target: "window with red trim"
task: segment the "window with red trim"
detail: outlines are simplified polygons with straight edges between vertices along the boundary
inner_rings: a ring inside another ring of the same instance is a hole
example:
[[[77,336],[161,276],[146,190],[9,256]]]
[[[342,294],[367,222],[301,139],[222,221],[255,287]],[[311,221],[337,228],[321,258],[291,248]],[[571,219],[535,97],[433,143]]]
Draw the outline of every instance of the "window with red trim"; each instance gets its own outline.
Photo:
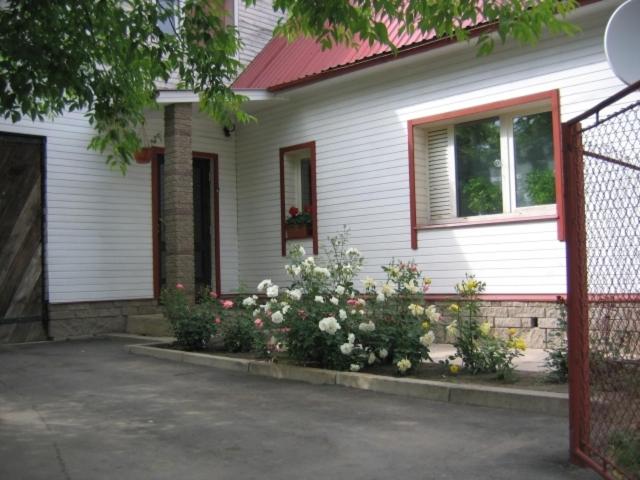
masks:
[[[412,229],[471,223],[525,220],[531,218],[553,218],[559,216],[556,199],[560,197],[559,112],[557,106],[557,91],[540,94],[410,121],[410,171],[412,175]]]
[[[282,254],[286,255],[286,242],[290,240],[297,240],[312,239],[314,254],[317,254],[317,216],[315,184],[315,141],[302,144],[286,147],[280,149],[280,173],[281,207],[282,237]]]

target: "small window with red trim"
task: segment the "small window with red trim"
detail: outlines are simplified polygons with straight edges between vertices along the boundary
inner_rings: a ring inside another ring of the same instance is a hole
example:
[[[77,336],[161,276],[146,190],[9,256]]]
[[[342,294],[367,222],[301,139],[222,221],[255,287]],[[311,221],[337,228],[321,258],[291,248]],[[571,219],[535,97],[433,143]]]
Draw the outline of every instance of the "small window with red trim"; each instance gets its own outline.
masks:
[[[280,149],[281,208],[282,231],[283,237],[283,252],[286,240],[299,240],[310,238],[314,240],[314,251],[316,242],[315,169],[315,142],[297,145]]]
[[[554,120],[549,99],[526,104],[518,104],[493,110],[465,111],[459,116],[453,114],[413,122],[413,130],[416,220],[418,225],[433,225],[457,222],[490,220],[496,218],[555,215],[556,211],[556,159],[554,152],[560,145],[554,145]]]
[[[311,237],[313,233],[313,223],[312,212],[313,206],[311,196],[311,180],[310,157],[309,148],[284,153],[285,193],[285,205],[286,209],[285,224],[288,239],[297,239]]]

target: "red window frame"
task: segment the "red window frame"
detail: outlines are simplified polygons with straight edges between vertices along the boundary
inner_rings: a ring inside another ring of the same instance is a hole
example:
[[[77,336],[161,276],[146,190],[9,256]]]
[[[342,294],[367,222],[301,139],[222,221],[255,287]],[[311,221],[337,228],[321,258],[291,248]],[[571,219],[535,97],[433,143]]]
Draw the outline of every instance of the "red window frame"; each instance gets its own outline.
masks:
[[[561,124],[559,90],[556,89],[539,93],[486,104],[430,116],[412,119],[407,122],[410,202],[411,249],[418,249],[418,231],[439,228],[449,228],[468,227],[480,225],[547,220],[556,218],[558,240],[565,241],[564,201]],[[465,117],[485,113],[490,114],[498,110],[524,105],[547,100],[551,105],[553,152],[555,170],[556,204],[556,215],[544,216],[524,216],[520,218],[509,217],[452,223],[424,226],[418,225],[417,218],[415,172],[414,127],[427,125],[436,122],[461,120]]]

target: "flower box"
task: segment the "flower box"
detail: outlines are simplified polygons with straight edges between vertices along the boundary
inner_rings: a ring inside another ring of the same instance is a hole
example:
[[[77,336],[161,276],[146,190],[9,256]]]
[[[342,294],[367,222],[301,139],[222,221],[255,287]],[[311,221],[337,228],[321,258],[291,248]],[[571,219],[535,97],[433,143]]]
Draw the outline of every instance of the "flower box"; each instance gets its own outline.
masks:
[[[307,224],[285,224],[286,240],[301,239],[311,237],[313,233],[311,225]]]
[[[151,148],[144,148],[134,153],[134,157],[135,159],[138,164],[146,164],[150,162],[152,158],[152,154],[153,152]]]

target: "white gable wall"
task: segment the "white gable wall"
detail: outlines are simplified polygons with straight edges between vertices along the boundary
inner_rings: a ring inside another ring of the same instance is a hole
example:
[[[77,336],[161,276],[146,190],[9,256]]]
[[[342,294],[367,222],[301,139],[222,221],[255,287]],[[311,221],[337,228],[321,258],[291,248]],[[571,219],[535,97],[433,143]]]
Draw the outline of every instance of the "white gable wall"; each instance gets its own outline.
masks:
[[[252,288],[264,277],[286,283],[283,267],[285,260],[280,254],[278,151],[279,147],[316,140],[319,237],[321,242],[347,224],[351,230],[352,244],[360,249],[367,259],[364,274],[381,278],[380,266],[392,258],[415,259],[433,279],[433,293],[451,293],[453,285],[469,271],[488,283],[488,293],[565,293],[565,245],[557,240],[556,222],[552,221],[442,229],[418,232],[419,250],[410,249],[409,187],[407,141],[407,120],[555,89],[560,89],[562,120],[567,120],[623,87],[607,66],[602,46],[604,25],[611,11],[609,2],[606,12],[600,6],[592,15],[586,6],[579,18],[584,32],[572,39],[560,38],[545,40],[536,48],[500,47],[489,57],[477,58],[475,48],[462,46],[445,47],[428,53],[283,93],[291,101],[258,114],[259,123],[241,128],[238,134],[238,197],[241,282]]]
[[[112,171],[106,166],[104,157],[88,150],[87,146],[94,133],[82,113],[73,112],[47,122],[22,121],[16,124],[0,119],[0,131],[41,136],[46,137],[46,171],[45,175],[46,201],[46,270],[49,302],[53,303],[94,300],[148,298],[152,295],[151,178],[149,166],[132,165],[125,177],[118,171]]]
[[[46,201],[46,276],[50,303],[153,298],[151,189],[151,166],[132,164],[124,177],[118,170],[112,171],[106,166],[104,157],[86,148],[94,133],[82,113],[73,112],[46,122],[22,121],[14,125],[9,120],[0,120],[0,131],[46,137],[46,171],[45,175]],[[224,137],[221,128],[196,112],[193,124],[193,150],[218,153],[220,178],[221,258],[222,286],[224,290],[237,288],[237,245],[234,148],[232,139]],[[162,112],[151,112],[148,130],[150,136],[162,129]]]
[[[237,26],[243,46],[239,55],[239,58],[243,65],[249,64],[253,59],[262,49],[271,38],[275,26],[279,17],[273,10],[271,0],[257,0],[255,5],[247,7],[242,0],[236,0],[238,16],[237,21]]]

